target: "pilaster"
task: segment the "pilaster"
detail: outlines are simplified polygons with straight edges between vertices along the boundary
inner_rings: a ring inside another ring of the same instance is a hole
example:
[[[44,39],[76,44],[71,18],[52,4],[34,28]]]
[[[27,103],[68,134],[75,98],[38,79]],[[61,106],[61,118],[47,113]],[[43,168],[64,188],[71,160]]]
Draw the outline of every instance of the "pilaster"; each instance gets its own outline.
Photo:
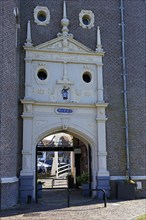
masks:
[[[105,106],[106,108],[107,104],[101,106],[97,104],[97,115],[96,119],[97,125],[97,137],[98,137],[97,141],[98,151],[97,155],[98,159],[98,165],[97,182],[97,187],[106,190],[108,196],[109,196],[109,192],[110,188],[109,183],[110,178],[109,177],[109,173],[107,169],[107,159],[106,142],[106,128],[105,126],[107,118],[106,119],[105,112]],[[102,194],[100,191],[98,194],[99,199],[100,198],[102,198]]]
[[[102,67],[102,65],[97,65],[97,88],[98,96],[97,94],[98,99],[97,97],[98,101],[99,102],[104,102],[103,97],[103,75],[102,70],[103,72]]]
[[[22,153],[23,157],[22,162],[22,168],[21,175],[32,175],[33,173],[32,171],[33,169],[32,165],[33,167],[32,160],[33,162],[32,153],[32,142],[33,124],[33,114],[32,103],[30,102],[31,103],[27,102],[29,103],[23,103],[23,116],[22,114],[23,120],[23,149]]]
[[[30,59],[25,59],[25,66],[26,72],[30,73],[29,74],[25,74],[25,98],[28,99],[31,97],[31,93],[32,91],[31,92],[32,87],[31,83],[32,84],[31,80],[33,79],[31,79],[32,75],[32,60]]]

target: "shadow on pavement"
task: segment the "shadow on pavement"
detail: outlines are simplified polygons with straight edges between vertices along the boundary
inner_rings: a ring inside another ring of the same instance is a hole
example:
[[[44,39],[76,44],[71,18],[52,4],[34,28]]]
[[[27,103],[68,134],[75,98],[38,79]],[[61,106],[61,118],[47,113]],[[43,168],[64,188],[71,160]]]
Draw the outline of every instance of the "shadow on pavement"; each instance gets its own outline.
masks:
[[[92,198],[87,196],[83,196],[81,191],[79,190],[74,190],[70,192],[70,206],[69,208],[68,205],[68,201],[67,194],[66,190],[56,190],[58,189],[51,191],[53,190],[43,191],[42,194],[42,198],[40,198],[39,197],[37,205],[33,200],[30,204],[18,204],[14,207],[10,209],[4,210],[1,211],[1,217],[5,217],[18,215],[22,215],[25,217],[33,217],[38,216],[42,212],[60,209],[60,212],[62,208],[63,210],[61,211],[70,211],[70,207],[84,206],[88,206],[88,210],[90,209],[95,209],[99,209],[104,208],[104,204],[102,200],[98,200],[97,198]],[[93,205],[95,205],[95,207],[93,207],[89,208],[89,205]],[[75,209],[71,211],[76,211]],[[80,211],[84,211],[86,210],[82,210]],[[65,210],[63,209],[66,208]]]

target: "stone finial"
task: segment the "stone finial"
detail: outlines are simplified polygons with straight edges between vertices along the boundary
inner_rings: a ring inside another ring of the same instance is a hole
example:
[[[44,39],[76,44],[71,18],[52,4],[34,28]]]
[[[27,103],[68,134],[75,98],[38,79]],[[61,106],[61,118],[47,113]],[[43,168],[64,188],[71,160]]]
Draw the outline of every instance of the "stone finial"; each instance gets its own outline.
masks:
[[[97,30],[97,40],[96,51],[98,52],[103,51],[101,43],[101,40],[100,29],[98,25]]]
[[[69,36],[73,37],[73,35],[72,34],[68,34],[69,30],[68,28],[69,24],[69,21],[67,17],[66,2],[65,0],[63,3],[63,17],[61,21],[62,31],[62,33],[58,33],[57,37],[58,35],[58,37],[61,36]]]
[[[26,41],[25,46],[30,47],[32,47],[33,46],[31,36],[31,27],[30,22],[28,19],[27,28],[27,37]]]
[[[64,1],[63,6],[63,18],[67,18],[66,9],[66,1]]]
[[[62,29],[62,34],[66,36],[67,34],[68,36],[69,28],[68,30],[69,20],[67,19],[66,6],[66,1],[64,1],[63,6],[63,19],[61,20],[61,24],[63,28]]]

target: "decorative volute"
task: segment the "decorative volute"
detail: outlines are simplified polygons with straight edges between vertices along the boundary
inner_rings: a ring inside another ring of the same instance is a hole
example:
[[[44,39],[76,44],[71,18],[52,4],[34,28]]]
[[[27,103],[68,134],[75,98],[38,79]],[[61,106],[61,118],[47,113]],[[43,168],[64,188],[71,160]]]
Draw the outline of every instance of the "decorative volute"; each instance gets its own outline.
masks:
[[[72,34],[68,34],[69,30],[68,28],[69,24],[69,21],[67,17],[66,2],[65,0],[63,3],[63,17],[61,21],[62,31],[62,33],[58,33],[57,35],[58,37],[61,36],[66,36],[64,37],[69,36],[73,38],[73,35]]]
[[[97,40],[96,51],[98,52],[103,51],[101,43],[101,40],[100,29],[98,25],[97,30]]]
[[[30,47],[32,47],[33,46],[31,36],[31,27],[30,22],[28,19],[27,28],[27,37],[26,41],[25,46]]]

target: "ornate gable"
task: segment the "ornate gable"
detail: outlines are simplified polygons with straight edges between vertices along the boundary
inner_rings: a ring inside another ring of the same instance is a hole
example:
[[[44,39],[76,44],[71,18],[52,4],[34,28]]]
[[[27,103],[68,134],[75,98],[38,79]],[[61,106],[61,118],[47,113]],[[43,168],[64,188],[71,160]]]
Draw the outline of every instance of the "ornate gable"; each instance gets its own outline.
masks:
[[[34,49],[39,50],[37,49],[42,50],[48,51],[49,50],[59,51],[76,52],[90,53],[93,52],[95,52],[91,50],[91,49],[80,43],[74,39],[71,38],[67,36],[61,36],[63,37],[59,37],[34,47]]]

